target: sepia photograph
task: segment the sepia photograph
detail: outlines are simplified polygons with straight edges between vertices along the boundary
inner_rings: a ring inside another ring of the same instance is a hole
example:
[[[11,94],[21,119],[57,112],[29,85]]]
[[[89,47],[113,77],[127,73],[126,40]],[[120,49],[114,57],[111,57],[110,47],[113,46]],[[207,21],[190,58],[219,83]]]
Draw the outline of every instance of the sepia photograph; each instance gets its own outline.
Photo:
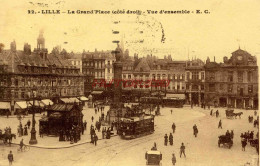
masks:
[[[160,0],[44,0],[0,0],[0,166],[259,166],[259,88],[258,59],[260,55],[260,0],[245,1],[239,0]]]

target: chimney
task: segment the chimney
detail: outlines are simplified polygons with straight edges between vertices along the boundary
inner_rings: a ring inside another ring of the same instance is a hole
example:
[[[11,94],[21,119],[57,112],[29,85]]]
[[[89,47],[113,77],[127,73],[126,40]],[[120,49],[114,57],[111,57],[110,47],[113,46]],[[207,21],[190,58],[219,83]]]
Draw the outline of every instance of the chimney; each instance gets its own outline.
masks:
[[[223,57],[223,62],[226,63],[228,62],[228,58],[226,57],[227,56]]]
[[[30,55],[31,53],[31,45],[30,45],[27,43],[25,43],[24,46],[24,52],[26,55]]]

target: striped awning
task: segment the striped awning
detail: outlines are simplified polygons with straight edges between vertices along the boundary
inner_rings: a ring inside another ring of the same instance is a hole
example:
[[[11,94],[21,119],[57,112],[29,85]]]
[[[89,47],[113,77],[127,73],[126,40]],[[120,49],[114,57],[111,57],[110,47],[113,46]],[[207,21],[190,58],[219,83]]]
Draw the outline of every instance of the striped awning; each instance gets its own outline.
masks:
[[[65,103],[73,103],[73,101],[68,98],[61,98],[59,99]]]

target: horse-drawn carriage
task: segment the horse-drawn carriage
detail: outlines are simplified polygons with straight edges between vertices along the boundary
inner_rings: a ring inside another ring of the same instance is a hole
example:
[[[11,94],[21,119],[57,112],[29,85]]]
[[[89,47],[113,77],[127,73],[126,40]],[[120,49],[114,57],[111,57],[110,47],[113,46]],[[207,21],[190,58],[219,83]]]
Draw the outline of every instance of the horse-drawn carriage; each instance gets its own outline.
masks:
[[[260,146],[259,145],[259,139],[257,138],[255,139],[249,139],[249,142],[252,147]]]
[[[222,136],[219,136],[218,144],[219,148],[222,143],[224,147],[228,147],[229,149],[233,146],[233,142],[232,137],[224,135],[220,135]]]
[[[233,117],[237,118],[235,117],[239,116],[239,119],[243,113],[243,112],[234,113],[234,110],[232,109],[228,109],[224,112],[226,112],[226,117],[229,119],[233,119]]]
[[[2,140],[4,144],[11,144],[12,142],[13,137],[15,139],[16,139],[16,135],[11,133],[12,132],[5,131],[3,134],[1,129],[0,128],[0,140]]]
[[[234,110],[232,109],[228,109],[224,112],[226,112],[226,117],[231,119],[232,117],[233,119],[234,114]]]
[[[156,150],[150,150],[152,151],[147,151],[145,155],[146,163],[146,165],[148,165],[161,166],[162,165],[161,161],[162,159],[162,155],[160,151]]]

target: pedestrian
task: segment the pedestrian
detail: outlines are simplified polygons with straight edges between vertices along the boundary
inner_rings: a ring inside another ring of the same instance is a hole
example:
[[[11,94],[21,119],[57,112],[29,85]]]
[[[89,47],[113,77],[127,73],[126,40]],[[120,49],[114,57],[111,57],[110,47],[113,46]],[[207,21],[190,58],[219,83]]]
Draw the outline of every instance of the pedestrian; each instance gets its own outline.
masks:
[[[195,137],[197,137],[198,131],[198,127],[197,129],[196,123],[193,127],[193,132]]]
[[[183,142],[180,148],[180,159],[182,155],[183,153],[185,158],[186,158],[185,149],[184,143]]]
[[[105,131],[103,127],[102,129],[102,139],[104,139],[105,133]]]
[[[221,128],[222,130],[222,121],[220,119],[218,126],[218,128]]]
[[[172,155],[172,162],[173,166],[175,166],[176,162],[176,158],[174,152]]]
[[[96,147],[97,144],[98,136],[95,134],[94,137],[94,143]]]
[[[82,135],[84,135],[84,129],[85,131],[84,124],[81,124],[81,127],[80,127]]]
[[[226,135],[226,136],[231,138],[231,134],[230,134],[229,130],[227,130]]]
[[[213,114],[213,108],[210,112],[211,117]]]
[[[109,139],[110,139],[110,133],[111,135],[110,130],[110,128],[108,128],[106,134],[106,138]]]
[[[157,150],[157,146],[155,141],[154,144],[154,146],[150,149],[153,150]]]
[[[30,127],[31,123],[30,118],[27,122],[28,129],[30,129]]]
[[[20,149],[22,153],[22,149],[24,145],[23,140],[24,139],[21,139],[20,144]]]
[[[169,136],[169,141],[170,145],[173,145],[173,136],[171,132]]]
[[[170,110],[171,112],[172,115],[172,109]]]
[[[242,151],[245,151],[245,148],[247,144],[247,140],[245,139],[244,138],[241,142],[242,147]]]
[[[174,122],[172,125],[173,134],[174,133],[175,133],[176,126]]]
[[[232,129],[230,134],[231,138],[232,140],[234,137],[234,131]]]
[[[94,118],[93,115],[91,118],[91,119],[93,123]]]
[[[255,109],[254,114],[256,117],[257,115],[257,111]]]
[[[8,155],[9,166],[11,166],[13,161],[14,161],[14,158],[11,150],[10,153]]]
[[[27,126],[25,124],[24,131],[24,135],[28,135]]]
[[[165,134],[164,139],[164,144],[166,147],[168,142],[168,138],[167,134]]]
[[[219,111],[217,109],[216,114],[216,118],[220,117],[219,116]]]
[[[83,124],[84,126],[84,130],[87,130],[87,124],[86,119]]]
[[[74,143],[77,143],[78,140],[77,135],[77,131],[75,127],[73,130],[73,135]]]
[[[24,134],[23,127],[21,125],[20,128],[21,136],[25,135]]]

